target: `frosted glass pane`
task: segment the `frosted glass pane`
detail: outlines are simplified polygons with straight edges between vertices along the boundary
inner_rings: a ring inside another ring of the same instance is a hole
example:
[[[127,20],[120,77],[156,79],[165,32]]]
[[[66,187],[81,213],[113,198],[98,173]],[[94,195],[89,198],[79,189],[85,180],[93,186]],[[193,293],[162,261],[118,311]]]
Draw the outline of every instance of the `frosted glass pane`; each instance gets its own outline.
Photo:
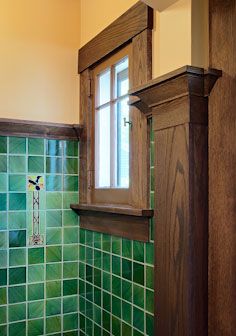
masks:
[[[129,89],[128,67],[128,57],[125,58],[115,66],[115,97],[119,97],[127,94]]]
[[[110,106],[105,107],[100,109],[96,113],[96,122],[95,139],[96,137],[95,146],[96,170],[96,187],[99,188],[110,187]]]
[[[98,104],[99,106],[104,104],[110,101],[110,69],[108,69],[108,70],[102,73],[98,76],[99,85],[99,89]]]

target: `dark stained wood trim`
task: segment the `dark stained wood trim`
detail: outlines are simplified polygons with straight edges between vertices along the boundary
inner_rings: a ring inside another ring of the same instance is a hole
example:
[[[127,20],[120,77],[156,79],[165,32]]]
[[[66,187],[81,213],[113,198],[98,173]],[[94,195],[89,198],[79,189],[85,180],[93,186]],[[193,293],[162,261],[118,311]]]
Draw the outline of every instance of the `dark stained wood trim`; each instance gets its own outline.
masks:
[[[236,133],[236,0],[209,0],[209,6],[210,28],[210,66],[222,69],[223,74],[221,79],[217,82],[213,90],[209,99],[209,336],[230,336],[236,334],[236,140]]]
[[[135,36],[139,34],[146,29],[153,29],[153,10],[145,4],[140,1],[132,7],[89,42],[79,50],[79,59],[78,72],[80,73],[93,65],[128,42],[132,40]]]
[[[83,129],[82,125],[75,125],[55,123],[43,122],[32,121],[24,120],[8,119],[0,118],[0,135],[5,136],[33,137],[40,138],[56,139],[71,140],[79,140]]]

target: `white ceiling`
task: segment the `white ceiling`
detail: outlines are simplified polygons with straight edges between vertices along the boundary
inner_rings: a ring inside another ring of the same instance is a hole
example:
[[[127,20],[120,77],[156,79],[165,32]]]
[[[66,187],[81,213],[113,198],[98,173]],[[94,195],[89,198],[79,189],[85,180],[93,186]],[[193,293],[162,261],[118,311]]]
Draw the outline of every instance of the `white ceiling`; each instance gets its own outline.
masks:
[[[151,7],[161,12],[162,11],[164,10],[171,5],[178,1],[179,0],[141,0],[145,3]]]

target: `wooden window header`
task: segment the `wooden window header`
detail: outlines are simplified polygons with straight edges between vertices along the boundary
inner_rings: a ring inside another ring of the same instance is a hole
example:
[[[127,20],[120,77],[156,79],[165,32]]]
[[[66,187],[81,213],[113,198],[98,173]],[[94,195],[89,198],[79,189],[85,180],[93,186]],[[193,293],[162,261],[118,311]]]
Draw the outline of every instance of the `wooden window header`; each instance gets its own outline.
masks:
[[[126,12],[106,28],[89,42],[79,50],[79,55],[78,72],[81,73],[86,69],[92,66],[102,59],[107,56],[112,52],[123,46],[136,36],[146,29],[153,29],[153,9],[148,6],[142,2],[140,0]]]

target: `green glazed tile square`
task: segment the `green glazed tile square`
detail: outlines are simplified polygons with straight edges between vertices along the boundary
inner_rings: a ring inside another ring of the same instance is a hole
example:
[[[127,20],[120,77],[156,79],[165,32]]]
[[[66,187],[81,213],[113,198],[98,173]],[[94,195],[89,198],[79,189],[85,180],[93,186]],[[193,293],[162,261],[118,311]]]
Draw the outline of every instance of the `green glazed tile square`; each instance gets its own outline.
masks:
[[[57,140],[47,140],[47,155],[52,156],[60,156],[62,155],[63,141]]]
[[[101,251],[95,250],[94,251],[94,266],[98,267],[96,268],[101,268],[102,262]]]
[[[132,301],[132,283],[126,280],[122,280],[122,298],[127,301]]]
[[[61,317],[59,316],[52,316],[54,317],[50,317],[46,318],[46,333],[49,334],[57,332],[60,332],[61,330]]]
[[[114,276],[112,276],[112,293],[117,296],[121,297],[121,278]]]
[[[36,138],[29,138],[28,141],[28,151],[29,155],[44,155],[44,139]]]
[[[0,174],[0,192],[7,192],[7,174]]]
[[[28,172],[31,173],[38,173],[43,174],[44,172],[44,157],[38,156],[29,156],[28,159]]]
[[[64,155],[67,156],[72,156],[77,157],[78,155],[78,141],[64,141]]]
[[[56,192],[52,192],[54,193],[47,193],[46,196],[46,208],[49,209],[61,209],[62,207],[62,193]]]
[[[91,283],[92,283],[93,279],[93,268],[91,266],[87,265],[86,266],[86,280]]]
[[[146,315],[146,334],[149,336],[154,336],[154,319],[153,315],[147,314]]]
[[[122,301],[122,319],[126,322],[130,324],[131,324],[132,318],[132,308],[131,304],[124,301]]]
[[[21,303],[19,304],[9,305],[8,308],[8,316],[9,322],[12,322],[26,319],[26,305],[25,303]]]
[[[86,262],[91,265],[93,265],[93,249],[88,247],[86,249]]]
[[[64,178],[63,190],[66,191],[78,191],[79,186],[78,183],[79,183],[78,180],[78,176],[75,176],[65,175]]]
[[[1,249],[0,252],[0,267],[4,267],[3,268],[7,266],[7,250],[5,249],[6,250]]]
[[[62,174],[62,160],[61,158],[53,157],[47,157],[46,160],[46,173],[49,174]]]
[[[133,259],[140,262],[144,262],[144,243],[137,241],[133,241]]]
[[[10,268],[9,271],[9,284],[11,285],[25,283],[26,281],[26,267],[18,267],[14,268]]]
[[[146,245],[146,249],[145,262],[152,265],[154,264],[154,244],[152,243],[147,243]]]
[[[60,175],[47,175],[46,178],[46,190],[49,191],[62,191],[62,176]]]
[[[0,155],[0,172],[2,173],[6,173],[7,171],[7,156],[4,155]]]
[[[103,272],[103,278],[102,285],[104,290],[110,291],[111,289],[111,274],[106,272]]]
[[[96,306],[96,305],[93,306],[94,312],[94,322],[98,324],[99,326],[101,323],[101,308]]]
[[[44,334],[44,319],[36,319],[38,320],[34,320],[28,321],[28,335],[33,336],[45,335]]]
[[[9,191],[26,191],[26,176],[24,175],[9,175]]]
[[[105,310],[109,311],[111,310],[111,296],[108,292],[107,294],[104,290],[104,292],[102,292],[103,300],[103,309],[107,309]]]
[[[116,256],[112,256],[112,270],[113,274],[120,276],[121,274],[121,258]]]
[[[62,261],[62,247],[60,246],[48,246],[46,249],[46,262],[58,262]]]
[[[86,244],[87,246],[91,246],[92,248],[93,244],[94,234],[93,232],[88,230],[87,232],[86,230]]]
[[[62,225],[62,211],[58,211],[60,210],[56,211],[46,211],[46,223],[47,227],[61,227]]]
[[[63,166],[64,175],[65,174],[78,174],[78,159],[76,158],[66,158],[68,159],[64,159]]]
[[[49,245],[61,244],[62,240],[62,232],[61,228],[48,228],[46,231],[46,244]]]
[[[94,336],[101,336],[102,334],[102,330],[99,326],[94,324],[93,329]]]
[[[7,322],[7,306],[4,306],[0,307],[0,324],[3,324]]]
[[[79,276],[81,279],[85,279],[85,264],[81,262],[79,262]]]
[[[25,321],[23,322],[19,322],[10,324],[9,327],[9,336],[26,336],[26,323]]]
[[[110,331],[111,319],[111,315],[108,313],[104,311],[103,310],[102,317],[102,322],[103,328],[107,330],[108,331]],[[108,335],[110,335],[109,333]]]
[[[44,275],[45,265],[34,265],[32,266],[28,266],[28,282],[30,283],[35,282],[39,282],[44,281]]]
[[[0,305],[8,304],[7,303],[7,298],[6,287],[1,287],[0,290]]]
[[[64,262],[63,265],[63,277],[64,279],[69,278],[77,278],[78,276],[78,263],[76,262]]]
[[[85,254],[86,252],[85,247],[81,245],[79,245],[79,250],[78,248],[79,256],[79,260],[85,262],[86,260]]]
[[[94,275],[94,279],[93,279],[95,287],[96,286],[101,287],[101,270],[94,268],[93,271]]]
[[[134,329],[133,332],[133,336],[143,336],[144,335],[143,332],[139,332],[138,330]]]
[[[109,252],[111,251],[111,236],[107,234],[103,234],[102,237],[102,247],[104,251]]]
[[[127,239],[122,239],[122,256],[126,258],[132,259],[132,241]]]
[[[0,248],[7,248],[8,244],[7,246],[7,232],[5,231],[1,232],[0,233]]]
[[[0,269],[0,286],[6,286],[7,284],[7,269]]]
[[[47,298],[60,297],[61,295],[61,281],[50,281],[52,282],[47,282],[46,285],[46,296]]]
[[[64,210],[63,213],[63,226],[77,226],[79,222],[78,220],[79,218],[78,216],[74,211],[70,210]]]
[[[61,314],[61,298],[56,298],[58,299],[51,299],[46,301],[46,316],[59,315]]]
[[[35,302],[29,302],[28,305],[28,318],[30,319],[43,317],[44,315],[44,301],[39,301]]]
[[[26,231],[24,230],[15,230],[13,231],[9,231],[9,247],[22,247],[26,246]]]
[[[149,290],[146,290],[146,309],[148,312],[153,314],[154,312],[154,292]]]
[[[0,211],[6,211],[7,209],[7,194],[3,193],[0,193]]]
[[[78,286],[78,281],[77,279],[74,279],[70,280],[64,280],[63,283],[63,296],[74,295],[72,294],[77,294],[78,290],[77,288]]]
[[[9,265],[12,266],[16,266],[25,265],[26,263],[26,250],[23,248],[11,249],[9,251]]]
[[[0,153],[7,153],[7,137],[1,136],[0,137]]]
[[[9,153],[12,154],[25,154],[26,152],[26,140],[25,138],[15,137],[9,137]]]
[[[64,244],[70,244],[77,243],[78,241],[78,228],[76,227],[69,228],[68,226],[68,228],[64,228]]]
[[[78,260],[78,246],[76,245],[72,245],[68,246],[63,246],[63,260],[66,261],[73,261]]]
[[[8,287],[8,295],[9,303],[15,303],[22,302],[26,301],[26,286],[24,285],[20,285],[22,286],[16,286]]]
[[[47,264],[46,267],[46,280],[50,280],[61,279],[62,275],[62,264],[60,263],[54,263],[52,264]]]
[[[39,283],[35,284],[32,284],[28,285],[28,301],[32,301],[45,299],[44,298],[44,283]]]
[[[134,262],[133,265],[133,280],[134,282],[139,284],[144,285],[144,266],[140,264]]]
[[[9,196],[9,210],[26,210],[26,193],[10,193]]]
[[[26,212],[8,212],[9,229],[11,230],[14,229],[22,229],[26,228]]]
[[[0,231],[4,231],[7,230],[7,212],[0,212]]]
[[[120,336],[121,328],[121,320],[120,320],[113,316],[112,319],[112,334],[115,336]]]
[[[72,192],[66,193],[68,192],[64,192],[63,195],[63,209],[70,209],[70,205],[73,204],[77,204],[78,202],[78,192],[74,193]]]
[[[144,309],[144,288],[140,286],[139,285],[133,284],[133,304],[137,306],[139,306],[139,307]]]
[[[132,335],[132,328],[131,326],[127,324],[122,322],[122,334],[120,335],[124,336],[128,336]]]
[[[123,259],[122,262],[122,277],[131,281],[132,279],[132,265],[131,261]]]
[[[103,252],[102,256],[102,260],[103,270],[108,271],[106,272],[110,272],[111,268],[111,255],[108,253]]]
[[[95,232],[94,233],[94,241],[93,243],[95,248],[100,249],[101,249],[101,240],[102,234]],[[80,229],[80,232],[84,232],[84,230]],[[82,241],[81,242],[82,244]]]
[[[144,312],[141,310],[135,307],[133,309],[133,323],[134,327],[143,332],[144,330]]]
[[[114,296],[112,296],[112,314],[115,315],[115,316],[120,318],[121,316],[121,300],[118,298]]]
[[[69,330],[77,329],[78,327],[78,313],[74,313],[72,314],[68,314],[63,316],[63,329],[64,331]]]
[[[63,298],[63,313],[77,312],[78,308],[78,299],[77,294],[76,296],[72,296]]]
[[[154,268],[150,266],[146,266],[146,287],[151,288],[149,289],[153,289],[154,285],[154,271],[153,273]]]
[[[26,160],[25,156],[10,156],[9,159],[9,172],[12,173],[25,173],[26,171]]]
[[[0,325],[0,335],[3,336],[7,336],[7,325]]]
[[[115,254],[120,255],[121,253],[121,240],[122,242],[121,238],[117,237],[112,237],[112,253]]]
[[[42,247],[37,247],[35,248],[29,248],[28,251],[28,263],[31,264],[37,264],[44,263],[44,248]]]

